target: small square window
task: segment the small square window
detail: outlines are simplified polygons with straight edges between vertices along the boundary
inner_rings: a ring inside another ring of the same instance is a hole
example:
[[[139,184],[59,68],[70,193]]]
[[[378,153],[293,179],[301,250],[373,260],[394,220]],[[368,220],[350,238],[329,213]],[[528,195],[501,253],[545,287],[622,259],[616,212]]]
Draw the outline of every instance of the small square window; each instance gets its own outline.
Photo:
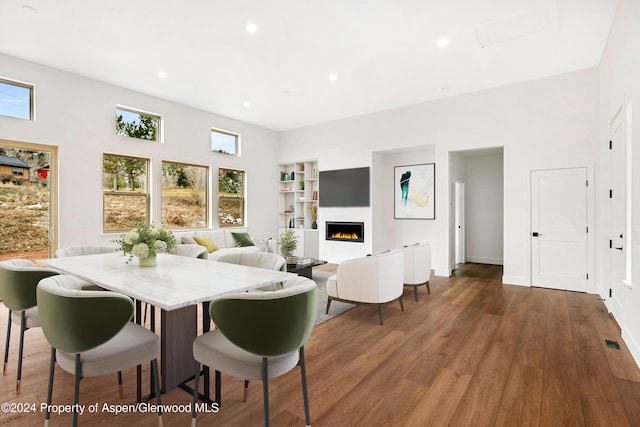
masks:
[[[212,128],[211,133],[211,150],[214,152],[233,155],[240,156],[240,135],[236,133]]]
[[[32,85],[17,82],[0,78],[0,115],[28,120],[33,120],[34,116],[33,106],[34,94],[34,89]]]

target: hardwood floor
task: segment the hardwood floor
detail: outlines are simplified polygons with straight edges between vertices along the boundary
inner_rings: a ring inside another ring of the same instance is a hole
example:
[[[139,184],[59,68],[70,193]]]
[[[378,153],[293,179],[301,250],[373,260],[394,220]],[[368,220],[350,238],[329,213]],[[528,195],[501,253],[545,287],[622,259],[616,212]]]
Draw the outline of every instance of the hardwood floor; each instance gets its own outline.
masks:
[[[420,287],[418,303],[413,299],[413,289],[406,288],[403,313],[397,303],[385,306],[385,326],[379,326],[376,306],[359,306],[316,327],[305,349],[313,426],[640,426],[640,372],[620,337],[619,330],[596,295],[504,285],[500,284],[501,267],[466,263],[452,278],[432,277],[430,295]],[[39,328],[26,332],[22,395],[15,397],[15,383],[18,329],[14,325],[8,375],[0,378],[0,403],[35,404],[35,412],[0,413],[1,425],[42,425],[44,416],[39,405],[45,401],[49,348]],[[134,412],[115,415],[103,412],[102,404],[127,405],[135,403],[135,369],[125,372],[125,398],[119,400],[115,377],[85,378],[81,384],[81,405],[99,404],[98,413],[85,413],[78,418],[80,426],[153,426],[158,424],[153,413]],[[223,376],[223,404],[218,413],[201,413],[197,419],[200,426],[250,426],[263,424],[261,382],[251,382],[249,402],[242,402],[242,380]],[[269,382],[271,418],[273,426],[304,426],[299,369]],[[68,404],[72,401],[73,383],[72,376],[56,368],[53,403]],[[163,405],[189,405],[191,396],[178,388],[162,395]],[[186,426],[191,415],[178,406],[175,413],[164,413],[164,426]],[[70,424],[70,414],[53,415],[51,426]],[[0,311],[0,331],[6,331],[6,310],[3,305]],[[605,339],[619,342],[620,351],[607,347]]]

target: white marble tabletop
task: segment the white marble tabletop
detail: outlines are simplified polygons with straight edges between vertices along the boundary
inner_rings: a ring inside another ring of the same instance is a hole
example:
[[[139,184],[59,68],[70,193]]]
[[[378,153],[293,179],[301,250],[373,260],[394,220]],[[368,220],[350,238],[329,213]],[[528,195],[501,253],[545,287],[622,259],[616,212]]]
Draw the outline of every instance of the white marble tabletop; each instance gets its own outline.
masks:
[[[245,291],[269,284],[282,282],[296,276],[292,273],[270,270],[168,254],[158,254],[156,267],[139,267],[135,258],[127,264],[128,257],[123,257],[120,252],[114,253],[38,260],[38,263],[66,274],[77,276],[111,291],[119,292],[141,301],[149,303],[165,310],[173,310],[202,302],[209,301],[222,294]]]

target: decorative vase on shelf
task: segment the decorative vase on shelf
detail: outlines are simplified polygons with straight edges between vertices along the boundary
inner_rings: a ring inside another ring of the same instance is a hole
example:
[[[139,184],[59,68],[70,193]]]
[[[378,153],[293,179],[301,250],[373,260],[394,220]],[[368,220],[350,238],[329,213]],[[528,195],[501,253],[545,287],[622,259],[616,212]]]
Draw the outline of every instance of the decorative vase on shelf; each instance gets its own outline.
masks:
[[[311,225],[312,229],[317,229],[317,224],[316,220],[313,220]]]
[[[155,266],[157,265],[156,260],[156,254],[154,254],[148,256],[144,258],[139,258],[139,266],[142,267],[150,267]]]

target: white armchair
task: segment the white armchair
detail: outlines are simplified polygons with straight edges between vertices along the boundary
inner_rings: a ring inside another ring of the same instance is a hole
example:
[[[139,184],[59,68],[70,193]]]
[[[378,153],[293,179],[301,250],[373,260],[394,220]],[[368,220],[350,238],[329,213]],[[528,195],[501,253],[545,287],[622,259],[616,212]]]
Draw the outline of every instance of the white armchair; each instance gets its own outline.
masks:
[[[385,253],[345,261],[338,265],[336,274],[327,280],[327,294],[328,298],[326,312],[328,313],[330,305],[333,300],[359,304],[378,304],[380,324],[383,325],[383,317],[382,308],[383,304],[397,300],[400,302],[401,309],[404,310],[402,297],[403,293],[404,265],[404,254],[398,250]]]
[[[426,286],[429,294],[431,289],[429,283],[431,272],[431,248],[429,244],[418,244],[411,246],[404,247],[401,249],[404,255],[404,285],[414,287],[414,292],[415,300],[418,301],[418,295],[417,288],[422,285]]]

